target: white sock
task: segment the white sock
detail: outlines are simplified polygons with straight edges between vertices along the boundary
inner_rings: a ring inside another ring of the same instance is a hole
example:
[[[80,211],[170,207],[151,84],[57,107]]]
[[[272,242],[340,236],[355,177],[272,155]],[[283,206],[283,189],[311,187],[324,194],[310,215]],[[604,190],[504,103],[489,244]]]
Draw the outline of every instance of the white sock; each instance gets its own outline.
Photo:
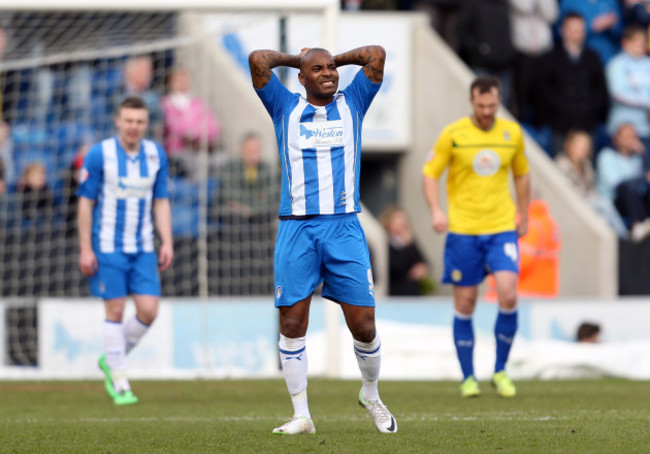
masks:
[[[381,363],[381,342],[378,334],[370,344],[353,339],[354,350],[362,377],[362,392],[365,400],[370,401],[379,400],[378,381]]]
[[[306,337],[294,338],[290,338],[280,335],[279,348],[281,363],[286,384],[291,397],[294,408],[294,416],[304,416],[311,419],[308,405],[307,394],[307,372],[308,364],[305,343]]]
[[[115,390],[119,392],[130,389],[128,381],[126,377],[126,360],[124,328],[123,323],[105,320],[104,325],[104,344],[106,356],[106,362],[111,371],[113,379],[113,383]]]
[[[145,324],[138,319],[137,316],[134,316],[126,322],[124,330],[125,335],[126,347],[125,353],[128,354],[139,342],[144,335],[149,329],[150,325]]]

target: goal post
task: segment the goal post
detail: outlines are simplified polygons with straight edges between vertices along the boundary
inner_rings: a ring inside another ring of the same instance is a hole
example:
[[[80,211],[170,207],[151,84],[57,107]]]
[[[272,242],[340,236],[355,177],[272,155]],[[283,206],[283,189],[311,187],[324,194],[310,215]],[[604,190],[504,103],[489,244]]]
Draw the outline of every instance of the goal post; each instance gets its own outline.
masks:
[[[0,12],[9,10],[40,11],[168,11],[241,12],[251,11],[264,12],[313,12],[322,14],[324,18],[324,46],[332,52],[336,51],[337,43],[336,36],[340,11],[340,0],[190,0],[186,1],[172,0],[139,0],[135,1],[123,0],[108,1],[104,0],[89,2],[85,0],[63,0],[55,2],[47,0],[28,0],[22,1],[8,0],[0,3]]]
[[[320,43],[334,53],[338,49],[339,0],[219,1],[87,1],[63,0],[58,2],[6,0],[0,3],[0,29],[6,30],[9,42],[4,57],[0,57],[0,77],[4,120],[11,126],[14,192],[21,183],[21,176],[31,162],[41,160],[51,183],[55,209],[44,219],[36,204],[24,204],[24,196],[0,197],[0,299],[18,299],[14,306],[5,308],[5,327],[17,326],[20,330],[12,337],[17,352],[35,352],[37,309],[34,299],[47,296],[73,298],[87,296],[87,287],[77,268],[78,255],[73,220],[68,219],[67,200],[75,192],[68,187],[67,172],[83,146],[107,136],[112,124],[111,98],[122,80],[125,64],[145,54],[153,61],[153,87],[162,92],[174,66],[183,61],[193,62],[192,71],[205,72],[202,76],[192,75],[195,89],[215,90],[210,85],[224,84],[229,76],[214,70],[213,54],[205,49],[215,49],[219,32],[180,34],[169,33],[182,18],[214,13],[253,13],[259,15],[317,14],[320,18]],[[251,228],[244,246],[235,246],[242,233],[237,227],[214,232],[212,222],[221,223],[222,216],[212,180],[206,176],[204,163],[213,157],[202,141],[196,160],[201,163],[195,180],[174,179],[170,182],[173,222],[185,234],[179,236],[174,267],[163,275],[163,296],[208,298],[222,295],[219,284],[239,286],[240,295],[271,295],[273,276],[258,272],[262,265],[272,263],[272,254],[266,253],[275,233],[268,226]],[[328,304],[335,313],[330,314],[332,345],[336,343],[339,321],[338,307]],[[246,277],[236,282],[227,267],[213,266],[220,261],[246,270]],[[38,356],[21,355],[4,355],[5,363],[10,356],[23,365],[38,364]],[[228,137],[220,145],[231,153],[239,144],[239,132]],[[34,217],[33,224],[26,225],[20,213],[25,206]],[[224,128],[228,123],[227,109],[217,112]],[[10,41],[18,37],[30,46],[17,46]],[[332,357],[330,371],[336,372],[337,359]],[[250,124],[249,128],[262,128],[261,121]],[[277,42],[268,42],[268,48],[277,48]]]
[[[241,106],[227,107],[222,87],[236,83],[240,93],[247,98],[249,111],[261,109],[248,84],[243,90],[244,78],[220,40],[229,32],[225,29],[207,29],[203,19],[211,14],[227,17],[246,12],[256,21],[271,21],[284,15],[315,14],[320,17],[317,40],[330,49],[336,48],[339,5],[336,0],[315,0],[307,2],[293,0],[147,1],[26,1],[7,0],[0,3],[0,29],[8,39],[4,54],[0,54],[0,75],[3,131],[8,131],[5,141],[0,134],[0,151],[4,166],[4,178],[15,197],[0,198],[0,242],[3,246],[0,267],[0,296],[84,296],[81,279],[75,276],[74,283],[59,284],[79,272],[75,269],[74,240],[67,234],[74,233],[74,214],[66,204],[72,196],[70,163],[77,159],[76,150],[111,135],[116,95],[127,86],[125,68],[129,61],[143,55],[151,60],[151,82],[147,82],[157,104],[166,93],[167,81],[176,66],[190,64],[191,90],[214,108],[222,127],[218,156],[210,155],[220,165],[230,156],[238,153],[239,140],[247,130],[269,129],[266,117],[247,115]],[[183,289],[179,294],[174,287],[167,287],[166,295],[212,296],[222,294],[218,288],[208,288],[206,263],[222,256],[237,263],[258,259],[243,257],[227,243],[213,254],[204,246],[213,239],[205,227],[212,217],[212,229],[224,216],[215,205],[224,202],[210,198],[216,191],[214,181],[199,172],[206,169],[205,159],[211,151],[203,142],[189,165],[197,167],[197,181],[174,180],[173,221],[182,232],[199,238],[180,250],[179,264],[189,258],[195,264],[173,278]],[[34,206],[48,202],[18,193],[27,167],[36,161],[44,166],[54,207],[43,222]],[[31,216],[40,226],[27,239],[22,207],[32,210]],[[267,150],[274,148],[271,132],[264,137]],[[277,38],[266,38],[265,46],[278,48]],[[236,124],[231,120],[233,109],[240,111]],[[64,230],[52,228],[59,220],[66,224]],[[248,276],[253,282],[257,277],[253,269]],[[162,142],[162,133],[151,137]],[[223,278],[223,270],[217,270],[215,275]],[[216,53],[220,53],[221,61],[216,65]],[[259,286],[251,292],[262,294]]]
[[[201,0],[180,1],[176,0],[139,0],[135,1],[123,0],[101,0],[90,3],[85,0],[61,0],[54,3],[49,0],[27,0],[23,1],[5,0],[3,4],[3,9],[12,10],[78,10],[113,10],[132,11],[137,10],[174,11],[190,10],[215,12],[234,11],[273,11],[284,10],[300,12],[305,11],[322,11],[328,8],[339,8],[339,1],[335,0]]]
[[[19,214],[24,201],[19,197],[0,197],[0,299],[24,298],[5,310],[6,327],[18,326],[11,336],[17,348],[4,356],[38,364],[37,343],[38,297],[82,298],[88,296],[86,281],[78,269],[78,243],[69,201],[74,191],[70,185],[74,177],[69,164],[78,159],[77,151],[111,134],[114,96],[123,80],[125,68],[129,62],[146,55],[153,67],[151,87],[162,95],[177,64],[191,71],[192,87],[215,111],[221,122],[220,157],[202,139],[192,160],[197,172],[191,179],[170,178],[170,188],[176,258],[173,266],[162,275],[163,296],[211,301],[222,296],[270,296],[273,291],[272,265],[277,203],[272,221],[252,227],[248,223],[225,226],[227,215],[215,187],[224,181],[223,174],[211,179],[211,166],[237,153],[241,138],[248,129],[261,131],[269,149],[275,149],[275,138],[267,116],[238,64],[223,40],[229,30],[204,28],[203,17],[214,15],[228,18],[247,13],[253,28],[259,22],[287,17],[290,22],[297,16],[308,31],[308,46],[321,46],[335,53],[339,50],[339,0],[261,0],[179,1],[175,0],[95,1],[62,0],[58,2],[6,0],[0,3],[0,30],[6,30],[9,41],[4,56],[0,56],[1,120],[11,124],[13,192],[27,166],[35,160],[42,161],[52,184],[54,207],[45,220],[26,226]],[[387,287],[387,243],[383,230],[366,210],[360,217],[373,253],[377,297],[385,296]],[[329,303],[325,309],[328,343],[328,375],[337,376],[339,372],[340,309]],[[255,45],[278,49],[278,38],[268,38]],[[204,325],[199,327],[205,339],[210,338]],[[37,204],[28,209],[38,217]]]

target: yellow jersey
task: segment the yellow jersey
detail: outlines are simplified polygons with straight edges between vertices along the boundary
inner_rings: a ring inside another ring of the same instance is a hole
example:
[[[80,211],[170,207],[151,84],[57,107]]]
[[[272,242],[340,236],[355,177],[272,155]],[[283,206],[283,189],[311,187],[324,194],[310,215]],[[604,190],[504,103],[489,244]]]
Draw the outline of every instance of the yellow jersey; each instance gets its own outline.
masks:
[[[523,134],[520,126],[515,122],[499,118],[495,118],[495,124],[488,132],[475,126],[471,118],[466,117],[449,125],[444,129],[434,147],[430,158],[423,168],[423,174],[437,180],[448,165],[449,169],[447,183],[449,232],[475,235],[492,234],[515,229],[516,207],[510,191],[509,180],[509,171],[510,167],[515,176],[521,176],[529,173],[529,165],[524,150]]]

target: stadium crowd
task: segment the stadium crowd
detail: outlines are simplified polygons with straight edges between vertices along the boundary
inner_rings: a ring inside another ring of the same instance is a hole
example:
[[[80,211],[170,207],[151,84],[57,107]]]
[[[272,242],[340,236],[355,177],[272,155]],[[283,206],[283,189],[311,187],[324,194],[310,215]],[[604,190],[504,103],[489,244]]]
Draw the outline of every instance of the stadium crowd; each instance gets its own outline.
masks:
[[[491,75],[500,78],[504,104],[532,137],[536,140],[589,205],[613,228],[626,252],[619,257],[619,262],[634,261],[633,255],[647,246],[650,235],[650,133],[650,42],[648,36],[650,21],[650,0],[405,0],[341,0],[342,8],[349,10],[419,10],[429,13],[432,26],[477,75]]]

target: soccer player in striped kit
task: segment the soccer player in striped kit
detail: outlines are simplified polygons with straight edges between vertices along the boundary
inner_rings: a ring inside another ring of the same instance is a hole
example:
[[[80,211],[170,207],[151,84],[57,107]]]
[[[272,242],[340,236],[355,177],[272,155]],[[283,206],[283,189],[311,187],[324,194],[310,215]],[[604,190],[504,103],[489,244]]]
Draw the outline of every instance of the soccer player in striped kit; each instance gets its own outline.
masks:
[[[105,307],[104,338],[105,354],[100,357],[99,365],[105,375],[105,389],[116,405],[136,404],[138,400],[131,390],[126,374],[126,356],[145,334],[157,315],[161,290],[159,272],[168,268],[174,257],[171,227],[171,217],[167,186],[168,164],[164,150],[154,142],[143,138],[148,127],[148,110],[144,101],[136,97],[128,97],[120,104],[115,120],[117,135],[94,145],[86,156],[80,174],[78,213],[78,225],[80,245],[80,271],[88,276],[92,295],[103,298]],[[132,296],[136,307],[136,315],[123,323],[123,313],[128,294]],[[157,256],[154,248],[154,224],[162,240]]]
[[[272,431],[279,434],[316,433],[307,402],[307,354],[305,344],[311,298],[315,289],[323,282],[322,295],[340,305],[353,338],[354,350],[362,376],[362,388],[359,394],[359,402],[372,416],[378,430],[383,433],[397,432],[397,422],[380,399],[377,384],[380,370],[381,344],[375,328],[374,287],[366,239],[356,213],[360,211],[359,186],[362,120],[381,85],[385,60],[385,51],[381,46],[371,45],[333,56],[321,48],[303,49],[299,55],[289,55],[271,50],[254,50],[249,57],[253,85],[274,123],[282,171],[282,188],[279,212],[280,220],[274,257],[275,304],[280,314],[280,356],[284,375],[294,408],[294,418]],[[299,81],[305,87],[306,97],[290,92],[271,71],[278,66],[299,68]],[[339,77],[337,67],[351,64],[362,66],[346,89],[338,91]]]

